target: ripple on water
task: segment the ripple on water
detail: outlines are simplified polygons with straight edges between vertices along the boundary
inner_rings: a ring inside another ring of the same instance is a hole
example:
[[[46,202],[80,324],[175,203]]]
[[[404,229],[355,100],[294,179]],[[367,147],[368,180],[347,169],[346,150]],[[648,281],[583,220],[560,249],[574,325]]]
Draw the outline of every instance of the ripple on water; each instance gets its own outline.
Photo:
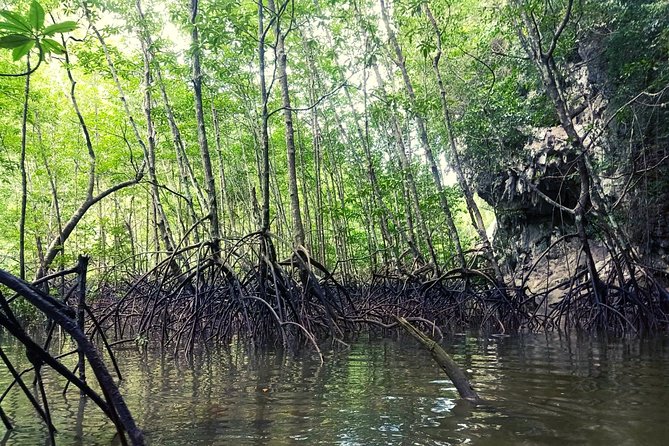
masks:
[[[203,354],[189,364],[150,352],[146,356],[130,350],[120,352],[119,361],[126,377],[121,387],[130,406],[153,445],[280,445],[293,443],[355,445],[504,445],[582,444],[663,445],[669,437],[669,396],[665,382],[669,372],[669,340],[662,338],[645,341],[608,341],[578,336],[530,335],[521,337],[478,338],[458,335],[446,348],[467,371],[477,390],[489,403],[476,407],[458,400],[455,388],[431,358],[412,342],[379,341],[353,343],[351,349],[330,354],[323,366],[311,354],[299,359],[273,352],[251,359],[242,352]],[[58,445],[111,445],[114,430],[90,401],[81,409],[73,391],[67,399],[56,397],[59,378],[46,374],[46,385],[53,397],[52,411],[60,431]],[[12,390],[2,406],[18,427],[8,434],[4,445],[44,444],[48,434],[22,396]],[[83,411],[83,438],[74,420]],[[6,370],[0,370],[0,384],[9,380]],[[4,349],[20,358],[21,349]]]

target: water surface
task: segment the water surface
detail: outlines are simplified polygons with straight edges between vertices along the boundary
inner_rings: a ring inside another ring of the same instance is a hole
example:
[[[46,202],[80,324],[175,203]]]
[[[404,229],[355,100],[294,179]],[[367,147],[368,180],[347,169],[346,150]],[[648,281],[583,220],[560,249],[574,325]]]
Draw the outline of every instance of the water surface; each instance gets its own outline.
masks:
[[[275,352],[252,357],[236,346],[197,355],[191,362],[155,351],[142,352],[132,349],[120,351],[118,357],[125,379],[121,387],[127,402],[151,445],[288,445],[295,444],[386,445],[662,445],[669,441],[669,394],[666,379],[669,374],[669,339],[664,337],[647,340],[605,340],[587,336],[549,334],[501,338],[457,336],[446,345],[455,358],[468,371],[479,393],[489,402],[477,407],[458,401],[455,389],[428,355],[411,340],[358,340],[348,349],[324,350],[326,358],[324,365],[308,351],[298,357]],[[77,392],[71,389],[65,398],[59,394],[62,381],[50,372],[45,379],[51,392],[52,412],[59,431],[56,442],[63,445],[116,445],[113,428],[91,401],[80,400]],[[48,435],[24,396],[14,390],[1,405],[17,427],[0,439],[0,445],[49,445]],[[2,347],[19,362],[28,363],[19,347],[5,341]],[[0,369],[0,384],[3,389],[10,378],[4,365]]]

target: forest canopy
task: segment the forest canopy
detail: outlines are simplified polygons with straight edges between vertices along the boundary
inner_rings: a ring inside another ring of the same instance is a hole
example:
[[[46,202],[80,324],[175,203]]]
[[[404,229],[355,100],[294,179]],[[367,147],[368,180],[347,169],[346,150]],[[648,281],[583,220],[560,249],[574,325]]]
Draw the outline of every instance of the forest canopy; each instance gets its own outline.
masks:
[[[642,265],[665,277],[669,235],[666,230],[667,152],[666,90],[669,83],[669,4],[665,1],[482,0],[258,1],[196,0],[46,1],[2,1],[0,28],[0,164],[4,167],[0,183],[0,267],[30,280],[73,265],[80,254],[91,255],[94,279],[119,284],[166,264],[173,278],[185,277],[207,257],[239,277],[256,268],[257,258],[284,263],[299,251],[322,267],[322,274],[347,284],[371,282],[377,273],[434,279],[452,269],[477,272],[510,299],[525,290],[534,260],[559,256],[540,252],[574,236],[595,302],[610,303],[606,284],[615,278],[626,291]]]

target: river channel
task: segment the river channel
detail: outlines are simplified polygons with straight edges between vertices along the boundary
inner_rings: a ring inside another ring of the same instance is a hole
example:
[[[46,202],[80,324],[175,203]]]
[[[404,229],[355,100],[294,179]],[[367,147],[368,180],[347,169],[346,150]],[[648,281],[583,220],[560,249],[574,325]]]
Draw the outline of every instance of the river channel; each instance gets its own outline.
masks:
[[[588,335],[550,333],[506,337],[457,335],[444,344],[471,377],[476,389],[488,402],[477,407],[458,401],[454,387],[428,355],[409,339],[358,339],[348,347],[322,348],[326,359],[323,365],[310,350],[298,355],[274,351],[251,355],[237,346],[197,354],[191,361],[158,351],[119,350],[118,359],[125,379],[120,387],[150,445],[315,445],[666,445],[669,439],[669,338],[614,340]],[[58,445],[116,445],[113,428],[91,401],[80,400],[77,390],[70,390],[64,398],[60,393],[62,381],[50,372],[44,377],[51,395],[51,409],[58,431]],[[48,434],[24,396],[13,389],[1,405],[17,428],[0,435],[0,445],[49,445]],[[27,364],[23,351],[5,339],[2,348],[20,364]],[[0,365],[0,388],[5,389],[11,377],[5,367]]]

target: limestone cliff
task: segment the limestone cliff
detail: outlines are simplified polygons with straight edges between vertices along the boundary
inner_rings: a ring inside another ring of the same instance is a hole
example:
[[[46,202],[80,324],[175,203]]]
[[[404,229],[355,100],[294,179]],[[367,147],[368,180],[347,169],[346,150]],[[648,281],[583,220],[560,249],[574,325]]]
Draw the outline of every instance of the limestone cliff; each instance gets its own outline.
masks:
[[[666,126],[665,122],[646,118],[642,133],[638,128],[637,116],[621,113],[624,109],[614,100],[615,86],[608,78],[601,40],[593,38],[579,43],[577,59],[570,65],[569,75],[564,81],[574,121],[596,172],[598,181],[612,216],[620,225],[642,262],[666,275],[669,271],[669,170],[667,141],[663,131],[652,126]],[[575,163],[577,156],[564,130],[557,125],[553,127],[521,129],[527,136],[521,158],[501,171],[481,173],[475,178],[478,194],[494,208],[497,220],[494,243],[506,269],[519,283],[525,280],[532,292],[552,288],[583,266],[579,254],[580,244],[568,236],[574,233],[573,216],[566,210],[574,208],[578,198],[579,186]],[[606,237],[595,224],[590,226],[594,258],[603,268],[607,257],[605,246]],[[530,275],[529,270],[544,252],[552,246]],[[597,218],[593,212],[589,216],[595,223]]]

